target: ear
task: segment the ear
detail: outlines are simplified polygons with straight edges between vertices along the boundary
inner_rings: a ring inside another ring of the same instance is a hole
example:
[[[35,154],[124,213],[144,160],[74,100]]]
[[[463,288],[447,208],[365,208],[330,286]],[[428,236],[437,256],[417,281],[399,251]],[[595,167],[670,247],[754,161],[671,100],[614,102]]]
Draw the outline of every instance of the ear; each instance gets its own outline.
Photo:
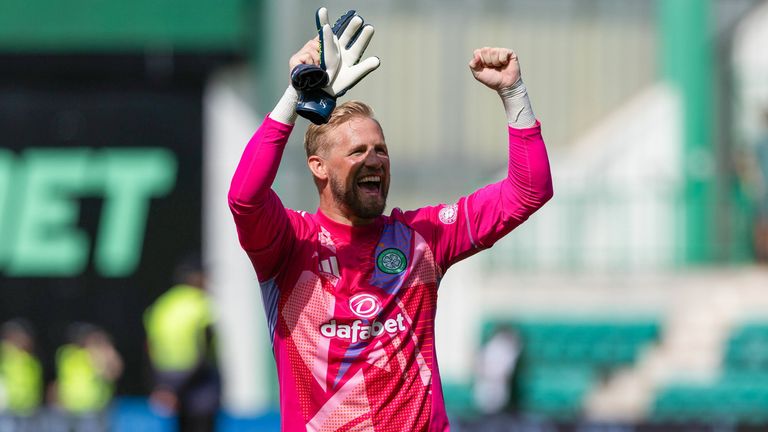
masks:
[[[308,157],[307,162],[308,166],[314,177],[315,177],[321,180],[328,180],[327,167],[325,161],[321,157],[317,155],[312,155]]]

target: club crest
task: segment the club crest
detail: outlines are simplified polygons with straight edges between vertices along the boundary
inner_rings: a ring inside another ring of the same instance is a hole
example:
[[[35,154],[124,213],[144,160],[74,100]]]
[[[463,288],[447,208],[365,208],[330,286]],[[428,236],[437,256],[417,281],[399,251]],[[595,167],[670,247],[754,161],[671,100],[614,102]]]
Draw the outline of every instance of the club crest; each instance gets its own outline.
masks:
[[[378,256],[376,262],[379,270],[388,274],[396,274],[401,273],[407,268],[407,258],[403,252],[394,248],[384,249]]]

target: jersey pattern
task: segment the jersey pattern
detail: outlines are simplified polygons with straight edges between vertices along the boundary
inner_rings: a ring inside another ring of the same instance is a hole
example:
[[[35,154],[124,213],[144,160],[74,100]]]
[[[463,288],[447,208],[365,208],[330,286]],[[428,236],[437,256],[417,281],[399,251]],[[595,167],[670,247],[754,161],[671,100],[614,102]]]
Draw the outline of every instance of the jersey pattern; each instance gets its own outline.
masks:
[[[328,431],[411,431],[444,430],[447,425],[439,385],[436,389],[432,377],[438,373],[435,360],[434,327],[439,269],[432,252],[423,236],[396,217],[382,217],[381,221],[352,239],[336,232],[334,224],[317,215],[298,214],[309,226],[307,240],[299,240],[288,258],[299,272],[265,282],[268,287],[277,283],[278,298],[273,337],[282,397],[294,399],[281,405],[297,407],[298,411],[288,415],[303,425],[287,430]],[[440,398],[435,412],[434,398]]]

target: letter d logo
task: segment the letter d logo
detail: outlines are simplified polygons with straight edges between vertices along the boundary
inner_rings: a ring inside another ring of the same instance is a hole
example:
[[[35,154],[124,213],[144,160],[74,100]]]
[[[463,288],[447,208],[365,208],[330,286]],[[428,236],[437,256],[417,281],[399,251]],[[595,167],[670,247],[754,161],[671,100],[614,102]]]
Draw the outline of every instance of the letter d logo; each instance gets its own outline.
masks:
[[[381,309],[381,304],[378,298],[371,294],[365,293],[352,296],[349,300],[349,305],[352,312],[359,317],[366,319],[377,316]]]

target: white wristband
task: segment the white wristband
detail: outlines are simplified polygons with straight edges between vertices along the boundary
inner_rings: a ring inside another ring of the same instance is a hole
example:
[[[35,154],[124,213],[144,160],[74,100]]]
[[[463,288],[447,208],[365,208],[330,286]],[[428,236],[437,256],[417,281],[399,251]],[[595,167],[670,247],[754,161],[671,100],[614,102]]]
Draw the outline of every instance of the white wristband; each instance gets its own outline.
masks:
[[[533,127],[536,123],[536,119],[531,106],[526,87],[520,78],[516,83],[509,87],[504,88],[498,91],[504,105],[505,110],[509,126],[519,129]]]
[[[294,124],[297,118],[296,107],[298,99],[298,93],[292,86],[288,86],[283,95],[269,115],[270,118],[281,123],[290,125]]]

